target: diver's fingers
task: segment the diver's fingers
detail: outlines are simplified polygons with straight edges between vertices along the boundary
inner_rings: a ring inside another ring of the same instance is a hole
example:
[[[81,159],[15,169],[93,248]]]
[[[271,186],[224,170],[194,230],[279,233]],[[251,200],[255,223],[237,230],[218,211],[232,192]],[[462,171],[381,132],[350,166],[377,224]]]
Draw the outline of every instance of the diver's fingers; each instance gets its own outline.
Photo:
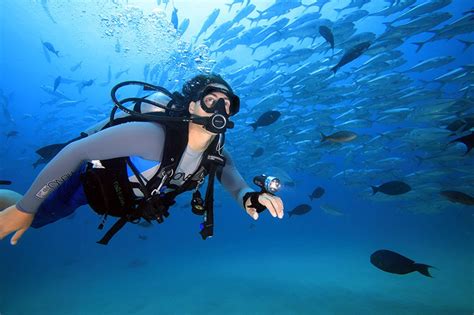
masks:
[[[12,244],[10,245],[16,245],[18,241],[22,236],[27,229],[21,229],[19,230],[15,233],[11,239],[10,243]]]
[[[246,210],[249,215],[255,220],[257,220],[259,216],[258,213],[255,208],[251,207],[247,207],[247,209]]]
[[[278,216],[281,220],[283,218],[284,212],[284,208],[283,203],[280,197],[274,196],[275,202],[277,205],[277,210]]]
[[[273,217],[277,217],[276,207],[273,203],[271,198],[267,197],[269,196],[265,194],[263,194],[259,196],[259,200],[258,201],[264,206],[265,206]]]

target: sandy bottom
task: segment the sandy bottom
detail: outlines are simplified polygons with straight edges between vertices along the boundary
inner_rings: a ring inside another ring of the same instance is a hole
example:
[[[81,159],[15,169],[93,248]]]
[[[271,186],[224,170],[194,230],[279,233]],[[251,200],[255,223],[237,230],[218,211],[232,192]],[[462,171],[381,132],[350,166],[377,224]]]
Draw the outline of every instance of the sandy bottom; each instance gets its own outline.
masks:
[[[96,246],[74,248],[68,247],[33,259],[18,247],[15,253],[20,259],[15,263],[11,261],[3,262],[1,270],[0,299],[0,314],[5,315],[21,315],[132,314],[312,314],[471,314],[474,310],[474,295],[472,261],[458,258],[456,253],[433,256],[437,263],[432,279],[417,273],[401,276],[385,273],[373,267],[368,261],[371,249],[336,246],[315,248],[314,244],[269,246],[234,246],[176,250],[164,249],[161,254],[151,245],[129,254],[117,254],[117,249],[97,251]]]

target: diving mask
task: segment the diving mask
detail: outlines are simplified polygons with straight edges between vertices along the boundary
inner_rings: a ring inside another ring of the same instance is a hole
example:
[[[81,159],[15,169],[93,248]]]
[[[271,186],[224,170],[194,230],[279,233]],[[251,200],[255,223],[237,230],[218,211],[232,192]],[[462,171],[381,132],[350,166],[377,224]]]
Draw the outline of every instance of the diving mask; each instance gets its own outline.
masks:
[[[214,86],[208,86],[201,92],[199,100],[201,108],[206,112],[211,114],[215,112],[216,105],[220,99],[224,101],[226,112],[230,116],[232,116],[239,112],[240,106],[240,101],[239,97],[235,95],[227,89]],[[224,98],[220,98],[216,93],[221,93],[225,95]]]

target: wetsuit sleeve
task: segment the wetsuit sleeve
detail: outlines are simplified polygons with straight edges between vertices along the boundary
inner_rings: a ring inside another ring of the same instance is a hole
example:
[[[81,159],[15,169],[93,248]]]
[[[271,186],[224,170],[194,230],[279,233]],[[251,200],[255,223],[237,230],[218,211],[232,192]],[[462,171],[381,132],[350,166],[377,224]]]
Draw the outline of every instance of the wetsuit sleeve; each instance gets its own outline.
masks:
[[[235,166],[234,162],[228,152],[224,150],[224,156],[226,159],[226,165],[218,170],[217,177],[223,186],[232,196],[241,207],[244,208],[243,200],[243,196],[248,192],[253,192],[254,190],[250,188],[240,174]]]
[[[39,174],[29,189],[24,196],[17,204],[19,210],[30,213],[35,213],[41,204],[47,197],[52,192],[86,161],[116,158],[134,155],[139,156],[145,159],[158,161],[162,158],[165,136],[165,131],[163,127],[157,123],[147,122],[130,122],[111,127],[101,131],[82,139],[71,143],[62,149],[45,167]]]

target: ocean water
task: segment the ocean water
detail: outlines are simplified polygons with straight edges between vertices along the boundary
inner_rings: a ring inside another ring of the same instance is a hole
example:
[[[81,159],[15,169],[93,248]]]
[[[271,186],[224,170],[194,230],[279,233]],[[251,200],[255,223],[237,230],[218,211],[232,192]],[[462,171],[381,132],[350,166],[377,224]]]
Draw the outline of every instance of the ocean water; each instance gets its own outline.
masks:
[[[474,313],[474,206],[449,201],[439,192],[450,189],[474,196],[474,153],[455,140],[472,132],[474,125],[473,65],[474,17],[470,1],[254,1],[209,1],[134,1],[116,0],[60,1],[6,0],[0,2],[0,180],[11,180],[13,184],[0,187],[25,193],[43,167],[34,151],[45,145],[68,141],[96,122],[107,118],[113,106],[109,89],[123,80],[144,80],[174,91],[195,74],[214,72],[222,75],[241,98],[241,111],[234,119],[236,127],[228,132],[226,145],[244,179],[255,189],[252,178],[263,173],[280,177],[284,186],[278,194],[284,202],[286,215],[280,220],[265,212],[254,222],[218,183],[215,194],[215,236],[203,242],[198,232],[202,219],[189,211],[190,194],[182,195],[164,223],[149,228],[128,224],[106,247],[95,243],[105,233],[97,229],[100,217],[84,205],[74,215],[39,229],[29,229],[16,247],[9,244],[10,235],[0,242],[0,315],[151,314],[468,314]],[[371,264],[370,255],[378,249],[389,249],[420,263],[431,265],[432,279],[417,272],[401,275],[385,272]],[[412,190],[400,195],[373,194],[371,187],[395,180],[406,182]],[[368,41],[371,47],[333,74],[332,69],[353,46]],[[268,110],[278,110],[282,115],[276,122],[253,131],[250,125]],[[321,132],[328,136],[340,130],[357,133],[356,139],[342,143],[321,140]],[[328,26],[334,35],[334,52],[319,32],[319,25]],[[173,7],[177,9],[178,27],[188,17],[190,27],[179,33],[172,24]],[[439,56],[444,61],[420,71],[412,68],[419,63]],[[287,214],[300,204],[309,204],[312,210],[303,215]],[[326,190],[322,198],[310,200],[309,196],[318,185]],[[206,31],[203,27],[213,10],[220,13]],[[240,21],[234,19],[246,7],[251,13]],[[233,29],[212,34],[216,28],[226,23]],[[261,157],[250,157],[259,146],[265,150]],[[58,75],[62,77],[55,94],[51,90]],[[43,44],[52,44],[57,56]],[[418,50],[414,43],[428,41]],[[393,10],[391,14],[378,15],[382,10]],[[458,128],[446,129],[457,120]],[[455,69],[455,75],[441,77]]]

